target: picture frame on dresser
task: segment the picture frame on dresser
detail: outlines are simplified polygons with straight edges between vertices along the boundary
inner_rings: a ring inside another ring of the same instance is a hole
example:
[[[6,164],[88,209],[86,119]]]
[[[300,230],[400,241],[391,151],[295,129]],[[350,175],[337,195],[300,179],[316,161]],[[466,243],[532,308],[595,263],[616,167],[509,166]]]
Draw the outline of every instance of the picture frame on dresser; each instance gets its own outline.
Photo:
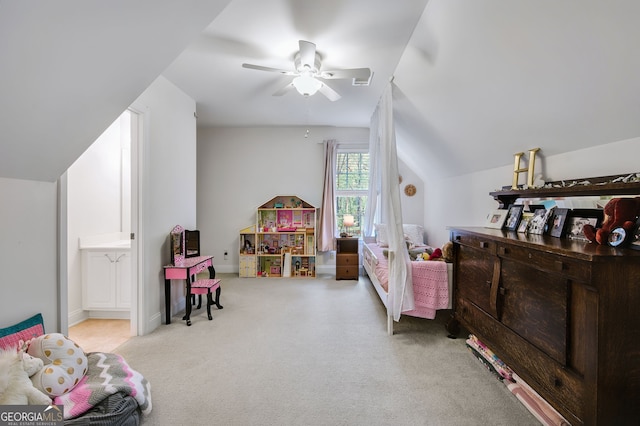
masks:
[[[566,227],[566,237],[569,239],[586,242],[590,241],[584,236],[582,230],[584,225],[589,224],[596,228],[599,227],[603,219],[603,211],[600,209],[573,209],[569,211]]]
[[[539,209],[535,211],[530,223],[529,228],[529,234],[535,234],[540,235],[544,234],[547,229],[549,218],[553,213],[554,208],[553,207],[550,209]]]
[[[508,213],[507,217],[505,221],[504,228],[510,231],[517,231],[518,227],[520,221],[524,210],[524,205],[519,205],[513,204],[515,205],[510,205],[508,209]]]
[[[508,209],[496,209],[489,212],[486,219],[484,226],[488,228],[497,229],[501,229],[505,222],[508,213]]]
[[[552,218],[549,225],[549,233],[551,236],[559,238],[563,236],[566,224],[566,220],[569,212],[569,208],[556,208],[553,213]]]
[[[633,230],[631,235],[629,239],[629,248],[636,250],[640,250],[640,216],[636,221],[635,227]]]

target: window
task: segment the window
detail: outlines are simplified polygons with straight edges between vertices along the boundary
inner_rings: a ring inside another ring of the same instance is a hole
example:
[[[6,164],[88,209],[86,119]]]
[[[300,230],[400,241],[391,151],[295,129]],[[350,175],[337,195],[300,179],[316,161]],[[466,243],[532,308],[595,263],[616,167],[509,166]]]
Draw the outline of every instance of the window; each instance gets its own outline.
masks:
[[[367,149],[338,149],[336,165],[336,183],[335,188],[337,215],[336,222],[340,232],[346,232],[351,235],[360,237],[362,234],[362,225],[364,222],[364,216],[369,185],[369,154]],[[353,215],[355,224],[348,229],[344,229],[343,220],[345,214]]]

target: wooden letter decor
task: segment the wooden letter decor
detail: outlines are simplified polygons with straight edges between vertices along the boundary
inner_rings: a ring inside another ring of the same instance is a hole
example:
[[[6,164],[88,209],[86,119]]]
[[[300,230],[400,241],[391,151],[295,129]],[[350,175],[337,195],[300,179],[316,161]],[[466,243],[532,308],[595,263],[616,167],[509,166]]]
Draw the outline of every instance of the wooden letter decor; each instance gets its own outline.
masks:
[[[524,168],[520,168],[520,160],[525,153],[521,152],[515,154],[514,170],[513,174],[512,189],[518,189],[518,182],[520,173],[528,172],[527,179],[527,187],[533,187],[534,177],[534,170],[536,153],[541,149],[539,148],[529,149],[529,160],[528,167]]]

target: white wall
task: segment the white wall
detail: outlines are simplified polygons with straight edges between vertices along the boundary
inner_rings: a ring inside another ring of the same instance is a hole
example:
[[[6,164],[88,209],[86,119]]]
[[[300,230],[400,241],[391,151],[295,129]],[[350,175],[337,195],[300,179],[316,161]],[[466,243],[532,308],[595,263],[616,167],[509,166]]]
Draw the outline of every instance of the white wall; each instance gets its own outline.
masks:
[[[198,140],[198,228],[201,232],[202,252],[213,256],[216,272],[238,272],[238,230],[255,223],[256,208],[276,195],[295,195],[317,207],[321,205],[323,184],[323,140],[335,139],[340,143],[368,143],[368,128],[309,127],[309,136],[305,139],[306,127],[268,128],[215,128],[199,129]],[[317,258],[317,268],[321,271],[322,265],[329,263],[328,255]],[[224,250],[229,252],[228,260],[224,260]]]
[[[497,203],[488,193],[511,184],[513,173],[513,163],[503,167],[435,181],[426,187],[425,211],[425,225],[428,234],[432,236],[431,244],[440,246],[450,238],[446,226],[483,226],[486,216],[489,211],[498,207]],[[638,160],[640,156],[640,137],[549,157],[544,157],[544,152],[540,152],[536,162],[536,171],[543,174],[546,181],[566,180],[640,172]],[[530,147],[523,147],[523,151],[527,151]]]
[[[124,209],[130,214],[130,209],[123,207],[130,202],[123,197],[123,163],[123,149],[129,149],[129,139],[123,137],[123,126],[125,130],[125,137],[129,118],[127,112],[112,124],[72,165],[67,172],[67,208],[68,244],[67,250],[68,260],[68,305],[69,321],[71,325],[88,317],[88,313],[82,310],[82,282],[81,253],[78,242],[80,238],[97,235],[124,232],[130,232],[129,223],[123,224],[120,212]],[[130,187],[130,177],[126,182]]]
[[[139,326],[141,334],[147,334],[164,322],[164,283],[163,266],[170,263],[170,253],[168,239],[171,230],[177,223],[188,229],[196,227],[196,134],[195,101],[161,75],[132,105],[131,109],[143,115],[143,153],[140,172],[143,190],[139,197],[141,201],[141,226],[138,233],[138,240],[142,242],[141,281],[142,293],[142,322]],[[183,286],[176,284],[172,287],[173,314],[184,308]]]
[[[39,312],[43,314],[46,331],[53,332],[59,329],[57,249],[57,183],[0,178],[0,260],[0,269],[3,275],[0,284],[0,327],[5,327],[21,321]]]

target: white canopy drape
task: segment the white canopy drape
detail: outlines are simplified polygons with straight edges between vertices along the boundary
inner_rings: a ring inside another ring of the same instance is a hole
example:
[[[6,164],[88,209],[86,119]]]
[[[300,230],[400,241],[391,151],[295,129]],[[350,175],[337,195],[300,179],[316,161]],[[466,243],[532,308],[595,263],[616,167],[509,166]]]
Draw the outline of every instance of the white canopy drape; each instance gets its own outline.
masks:
[[[369,198],[377,198],[379,187],[381,215],[381,223],[386,224],[387,234],[389,245],[389,281],[387,310],[388,316],[392,316],[395,321],[399,321],[401,312],[414,309],[414,303],[410,260],[404,236],[400,192],[398,181],[399,176],[393,113],[392,95],[393,85],[389,83],[371,120],[370,155],[370,187]],[[374,212],[368,212],[369,217],[374,217]],[[368,210],[372,205],[370,200],[367,206]]]

